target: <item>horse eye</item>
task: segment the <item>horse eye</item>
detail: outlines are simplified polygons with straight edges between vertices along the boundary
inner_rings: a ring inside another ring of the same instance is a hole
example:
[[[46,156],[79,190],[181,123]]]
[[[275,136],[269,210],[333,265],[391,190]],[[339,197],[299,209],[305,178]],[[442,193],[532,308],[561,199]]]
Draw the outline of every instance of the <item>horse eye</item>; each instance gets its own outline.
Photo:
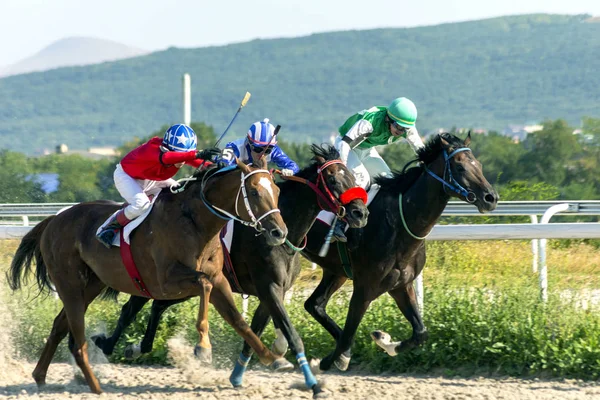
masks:
[[[257,197],[259,195],[258,190],[254,189],[253,188],[250,192],[251,195]]]
[[[463,173],[461,172],[465,172],[465,170],[464,166],[463,166],[460,164],[456,165],[456,167],[457,171]]]

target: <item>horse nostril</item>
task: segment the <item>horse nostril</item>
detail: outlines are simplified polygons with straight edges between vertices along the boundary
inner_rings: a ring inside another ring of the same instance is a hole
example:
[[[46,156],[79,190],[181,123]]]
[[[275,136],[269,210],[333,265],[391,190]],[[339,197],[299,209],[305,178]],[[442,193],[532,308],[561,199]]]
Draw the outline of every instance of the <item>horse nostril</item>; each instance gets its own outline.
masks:
[[[274,238],[280,238],[284,237],[284,234],[282,230],[278,228],[277,228],[270,230],[270,235]]]
[[[496,203],[497,199],[495,198],[497,197],[492,194],[489,193],[484,196],[484,200],[488,203]]]
[[[357,219],[361,219],[364,218],[365,215],[364,212],[358,209],[355,209],[351,211],[351,215],[355,218]]]

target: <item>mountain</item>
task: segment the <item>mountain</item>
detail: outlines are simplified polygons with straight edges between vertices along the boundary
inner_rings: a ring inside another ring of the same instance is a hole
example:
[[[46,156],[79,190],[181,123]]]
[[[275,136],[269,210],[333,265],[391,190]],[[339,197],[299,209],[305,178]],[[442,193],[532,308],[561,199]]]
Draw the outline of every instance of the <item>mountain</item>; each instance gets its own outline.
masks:
[[[80,66],[124,59],[149,53],[147,51],[104,39],[81,37],[71,37],[56,41],[43,49],[34,55],[9,66],[0,68],[0,77],[4,76],[15,75],[38,71],[44,71],[67,66]]]
[[[182,121],[181,78],[186,71],[192,78],[192,120],[209,123],[219,132],[227,126],[246,91],[252,92],[252,98],[235,122],[225,141],[243,134],[253,121],[267,117],[274,123],[282,125],[281,139],[299,142],[320,141],[338,128],[351,113],[375,105],[386,105],[397,96],[411,97],[419,109],[418,127],[423,132],[441,127],[474,127],[500,130],[509,124],[561,118],[577,126],[582,116],[600,117],[600,23],[586,23],[590,16],[572,16],[535,14],[404,29],[382,29],[325,33],[289,39],[258,40],[224,46],[189,49],[172,48],[141,57],[82,67],[69,67],[0,79],[0,146],[31,154],[64,142],[71,148],[118,145],[135,136],[144,137],[164,125]]]

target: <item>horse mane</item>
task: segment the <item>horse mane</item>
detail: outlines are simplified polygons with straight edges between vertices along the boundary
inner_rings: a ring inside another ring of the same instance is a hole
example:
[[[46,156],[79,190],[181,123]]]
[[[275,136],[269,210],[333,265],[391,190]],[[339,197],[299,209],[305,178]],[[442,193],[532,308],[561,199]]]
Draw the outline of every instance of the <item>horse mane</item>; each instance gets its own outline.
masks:
[[[420,166],[415,166],[403,171],[393,171],[391,177],[379,176],[375,178],[375,183],[381,186],[381,190],[390,192],[395,195],[406,192],[421,174],[423,170]],[[426,141],[425,145],[417,151],[417,159],[411,162],[417,161],[426,164],[433,162],[439,155],[443,148],[442,143],[442,138],[446,141],[454,148],[464,146],[463,140],[452,134],[447,132],[438,135],[434,135]]]
[[[313,154],[312,161],[309,165],[303,168],[295,175],[302,178],[310,180],[316,172],[316,167],[318,162],[317,158],[322,158],[326,161],[330,161],[339,159],[340,155],[338,151],[334,146],[327,144],[318,145],[313,143],[310,148],[310,149]]]

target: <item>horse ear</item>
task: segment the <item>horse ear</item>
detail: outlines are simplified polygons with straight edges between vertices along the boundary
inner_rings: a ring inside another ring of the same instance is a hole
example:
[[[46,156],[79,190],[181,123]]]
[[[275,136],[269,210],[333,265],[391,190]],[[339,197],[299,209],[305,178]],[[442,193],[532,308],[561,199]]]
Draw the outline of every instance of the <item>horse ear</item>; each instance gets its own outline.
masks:
[[[262,169],[266,169],[267,167],[267,162],[265,157],[260,157],[258,161],[253,162],[253,165],[258,168]]]
[[[318,164],[324,164],[326,161],[324,157],[320,156],[315,156],[314,159]]]
[[[444,135],[440,134],[440,137],[441,143],[444,148],[448,148],[450,145],[450,144],[444,137]]]
[[[239,168],[246,174],[250,173],[251,171],[248,165],[247,165],[238,158],[236,156],[235,160],[238,167]]]
[[[471,131],[469,131],[467,136],[465,140],[464,141],[464,146],[469,146],[469,145],[471,141]]]

